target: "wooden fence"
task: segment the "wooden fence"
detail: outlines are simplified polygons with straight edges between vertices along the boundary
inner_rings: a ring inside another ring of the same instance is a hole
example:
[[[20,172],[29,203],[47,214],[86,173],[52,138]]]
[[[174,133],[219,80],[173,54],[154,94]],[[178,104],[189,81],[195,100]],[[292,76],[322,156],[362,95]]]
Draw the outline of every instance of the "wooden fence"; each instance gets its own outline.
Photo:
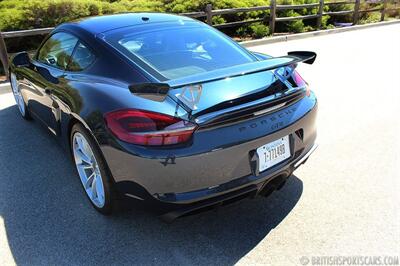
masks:
[[[387,12],[390,11],[399,10],[400,7],[389,9],[387,7],[387,0],[380,0],[372,2],[375,4],[383,4],[382,7],[363,10],[360,10],[360,0],[347,0],[335,2],[325,2],[321,0],[317,3],[294,5],[277,5],[276,0],[271,0],[270,5],[268,6],[247,7],[243,8],[219,9],[213,10],[212,5],[208,4],[204,11],[197,12],[183,13],[179,14],[182,15],[203,20],[208,24],[218,28],[236,27],[257,22],[261,22],[269,25],[269,31],[272,36],[275,32],[275,26],[277,22],[282,22],[309,19],[316,19],[316,28],[320,29],[321,27],[322,17],[327,15],[332,16],[353,15],[353,25],[358,24],[360,14],[368,12],[380,12],[381,16],[380,20],[383,21]],[[0,32],[0,58],[8,79],[9,60],[6,46],[4,39],[8,38],[32,36],[37,35],[44,35],[50,33],[54,28],[42,28],[38,29],[4,32]],[[242,21],[237,21],[213,25],[212,20],[213,16],[217,16],[231,14],[244,13],[253,11],[264,11],[265,15],[261,18]],[[292,10],[303,9],[306,8],[318,8],[317,14],[292,17],[277,17],[277,11],[284,10]],[[353,10],[338,11],[328,12],[324,12],[324,6],[340,5],[341,4],[349,4],[354,5]]]

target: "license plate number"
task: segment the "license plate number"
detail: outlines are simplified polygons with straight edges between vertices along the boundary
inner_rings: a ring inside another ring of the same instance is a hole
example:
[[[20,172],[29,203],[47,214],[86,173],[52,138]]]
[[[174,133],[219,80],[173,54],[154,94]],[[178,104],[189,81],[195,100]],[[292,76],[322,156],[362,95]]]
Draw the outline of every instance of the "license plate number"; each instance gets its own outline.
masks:
[[[290,151],[289,138],[290,137],[286,136],[279,139],[262,146],[257,149],[257,153],[259,158],[259,173],[285,160],[290,157]]]

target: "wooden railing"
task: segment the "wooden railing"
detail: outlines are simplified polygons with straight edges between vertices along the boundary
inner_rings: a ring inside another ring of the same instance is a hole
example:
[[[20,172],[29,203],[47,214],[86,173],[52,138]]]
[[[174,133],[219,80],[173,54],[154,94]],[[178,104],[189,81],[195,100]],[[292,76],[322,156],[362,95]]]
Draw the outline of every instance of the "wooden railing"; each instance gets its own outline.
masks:
[[[211,4],[207,5],[204,11],[197,12],[183,13],[179,14],[182,15],[203,20],[208,24],[218,28],[236,27],[257,22],[261,22],[269,25],[269,31],[272,36],[275,32],[275,23],[280,22],[310,19],[316,19],[316,28],[320,30],[322,22],[322,17],[327,15],[332,16],[339,16],[353,14],[353,26],[358,23],[360,13],[371,12],[380,12],[381,16],[380,20],[383,21],[387,12],[400,9],[399,7],[392,9],[387,9],[387,0],[374,1],[373,3],[376,4],[382,3],[383,4],[381,8],[375,8],[364,10],[360,10],[360,0],[347,0],[335,2],[325,2],[321,0],[317,3],[294,5],[277,5],[276,0],[271,0],[270,5],[268,6],[247,7],[243,8],[219,9],[213,10]],[[4,39],[8,38],[32,36],[37,35],[44,35],[50,33],[54,28],[41,28],[39,29],[24,30],[18,31],[4,32],[0,32],[0,58],[7,76],[8,77],[9,62],[6,45]],[[254,11],[264,11],[265,15],[261,18],[230,22],[214,25],[212,21],[213,16],[250,12]],[[292,10],[303,9],[306,8],[318,8],[317,14],[292,17],[277,17],[277,11],[284,10]],[[350,4],[355,6],[352,10],[323,12],[325,6],[341,5],[339,4]]]

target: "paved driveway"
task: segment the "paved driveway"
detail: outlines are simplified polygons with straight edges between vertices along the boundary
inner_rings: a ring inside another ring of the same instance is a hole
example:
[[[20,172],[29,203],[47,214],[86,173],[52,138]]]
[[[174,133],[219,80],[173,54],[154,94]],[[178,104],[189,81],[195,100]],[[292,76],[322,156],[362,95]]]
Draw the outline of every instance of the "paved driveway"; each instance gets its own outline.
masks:
[[[315,50],[319,57],[313,66],[301,66],[303,75],[312,85],[319,97],[319,148],[306,164],[300,168],[281,191],[276,192],[270,197],[244,201],[206,213],[180,219],[172,224],[165,224],[148,212],[133,210],[110,217],[102,217],[89,206],[69,159],[46,130],[37,123],[23,121],[19,116],[10,94],[0,95],[0,265],[17,264],[157,264],[249,264],[298,265],[300,256],[339,255],[400,255],[400,169],[400,117],[400,24],[257,47],[253,49],[275,55],[281,55],[290,50]]]

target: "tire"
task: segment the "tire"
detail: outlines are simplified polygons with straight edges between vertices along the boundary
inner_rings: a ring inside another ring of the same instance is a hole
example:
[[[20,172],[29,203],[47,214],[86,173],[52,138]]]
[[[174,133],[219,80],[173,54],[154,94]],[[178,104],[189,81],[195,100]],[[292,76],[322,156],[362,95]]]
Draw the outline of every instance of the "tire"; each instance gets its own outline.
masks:
[[[86,128],[78,123],[72,127],[70,136],[71,150],[73,161],[76,167],[76,170],[82,184],[82,187],[92,206],[99,212],[105,215],[110,215],[115,208],[116,202],[114,198],[113,182],[109,170],[97,144]],[[92,163],[92,167],[88,166]]]
[[[30,114],[22,94],[21,93],[16,75],[15,73],[10,72],[9,76],[10,84],[17,106],[22,117],[27,120],[30,120],[31,118]]]

